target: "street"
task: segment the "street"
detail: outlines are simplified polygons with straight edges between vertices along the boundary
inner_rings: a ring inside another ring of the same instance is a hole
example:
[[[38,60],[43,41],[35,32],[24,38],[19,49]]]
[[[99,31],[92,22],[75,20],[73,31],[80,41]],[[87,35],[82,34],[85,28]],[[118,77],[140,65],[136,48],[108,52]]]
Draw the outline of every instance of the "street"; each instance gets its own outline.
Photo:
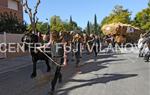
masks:
[[[63,76],[63,81],[61,84],[57,84],[55,95],[150,95],[150,62],[148,63],[144,62],[142,58],[138,58],[136,54],[129,53],[117,54],[108,54],[100,53],[96,61],[94,61],[92,56],[90,55],[84,54],[82,55],[83,59],[81,61],[81,69],[80,67],[81,74],[76,73],[75,64],[73,64],[74,62],[70,60],[68,66],[63,68],[62,70]],[[1,64],[0,62],[0,67],[4,67],[0,69],[0,95],[47,95],[51,88],[50,83],[51,79],[53,78],[54,70],[55,69],[52,69],[51,73],[47,73],[46,70],[46,65],[41,62],[38,63],[37,76],[35,79],[30,79],[30,75],[32,71],[32,66],[31,57],[27,56],[25,57],[21,57],[15,60],[11,59],[9,59],[14,61],[7,61],[2,59]],[[17,64],[17,63],[21,65],[12,66],[8,67],[4,65],[11,64]],[[53,68],[56,66],[52,65]]]
[[[0,0],[0,95],[150,95],[150,0],[142,0],[142,2],[133,0],[60,0]]]

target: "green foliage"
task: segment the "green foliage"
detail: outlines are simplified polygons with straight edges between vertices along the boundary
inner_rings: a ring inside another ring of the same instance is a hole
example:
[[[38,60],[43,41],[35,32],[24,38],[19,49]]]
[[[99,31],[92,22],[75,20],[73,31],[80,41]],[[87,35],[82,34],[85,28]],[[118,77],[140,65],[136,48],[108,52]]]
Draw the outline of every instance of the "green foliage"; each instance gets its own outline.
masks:
[[[95,29],[94,24],[92,24],[92,23],[88,21],[86,29],[85,29],[87,34],[94,34],[95,33],[94,29],[94,27]]]
[[[99,32],[98,29],[97,18],[96,14],[95,13],[94,20],[94,34],[97,34],[98,36]]]
[[[101,24],[101,26],[105,25],[105,24],[118,23],[118,22],[123,23],[130,24],[131,22],[131,17],[130,19],[131,13],[127,10],[129,9],[124,9],[123,6],[117,5],[114,7],[114,9],[110,15],[105,17],[102,21]]]
[[[87,27],[85,29],[86,33],[89,34],[94,34],[99,35],[100,33],[100,27],[97,22],[97,17],[95,13],[94,18],[94,24],[88,21],[87,23]]]
[[[58,16],[52,16],[50,22],[50,27],[51,31],[55,31],[53,30],[59,31],[59,32],[64,30],[63,23],[60,17]]]
[[[48,31],[49,24],[48,23],[38,22],[36,26],[37,31],[42,32],[40,33],[46,34]]]
[[[70,20],[68,24],[70,25],[68,25],[69,29],[68,31],[76,30],[80,27],[78,27],[76,22],[72,20],[72,16],[70,16]]]
[[[15,33],[24,33],[26,30],[26,23],[19,22],[19,21],[16,15],[11,12],[10,13],[4,12],[6,13],[1,13],[0,16],[0,32]]]
[[[136,26],[144,30],[150,30],[150,7],[149,7],[145,9],[144,9],[140,12],[137,13],[135,18],[132,24],[135,26]]]
[[[55,30],[59,32],[62,31],[68,31],[77,30],[81,30],[80,26],[79,28],[76,22],[72,20],[72,17],[70,17],[70,21],[69,22],[63,21],[61,20],[60,16],[52,16],[50,20],[50,26],[49,23],[45,22],[37,22],[36,27],[36,29],[37,31],[42,33],[43,34],[49,33],[48,32],[50,27],[50,31],[54,31]],[[29,24],[27,29],[30,30],[31,30],[31,23],[30,26]]]
[[[86,32],[88,34],[90,34],[90,22],[88,20]]]
[[[65,31],[69,31],[78,30],[81,28],[79,27],[78,26],[76,22],[72,20],[72,16],[70,16],[70,18],[69,22],[63,22],[63,26]]]
[[[70,16],[70,20],[71,21],[67,22],[62,21],[60,17],[58,16],[52,16],[51,18],[50,25],[51,31],[54,31],[55,30],[59,32],[62,31],[70,31],[78,29],[80,29],[80,27],[78,27],[77,23],[71,19],[73,18],[71,17]]]

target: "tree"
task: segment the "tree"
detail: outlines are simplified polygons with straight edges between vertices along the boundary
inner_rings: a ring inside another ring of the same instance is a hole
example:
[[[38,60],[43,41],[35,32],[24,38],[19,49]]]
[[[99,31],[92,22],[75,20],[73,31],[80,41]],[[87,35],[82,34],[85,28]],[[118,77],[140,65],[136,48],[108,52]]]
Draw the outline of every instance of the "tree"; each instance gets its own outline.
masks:
[[[85,29],[88,35],[89,34],[95,34],[94,25],[95,24],[92,24],[89,20],[87,23],[87,27]]]
[[[45,23],[43,22],[38,22],[37,25],[37,31],[43,34],[46,34],[48,31],[48,25],[49,25],[46,21]]]
[[[70,31],[70,27],[68,22],[64,21],[63,23],[63,27],[65,31]]]
[[[100,24],[101,28],[102,26],[109,23],[109,17],[107,15],[106,18],[105,16],[101,22],[101,26]]]
[[[73,22],[71,15],[70,18],[69,22],[65,21],[61,21],[63,20],[59,17],[61,16],[55,16],[57,15],[53,16],[52,16],[50,21],[50,25],[51,31],[54,31],[55,30],[59,32],[62,31],[68,31],[77,30],[81,30],[81,29],[77,24],[74,20]]]
[[[76,22],[72,20],[72,16],[70,16],[69,26],[68,24],[69,30],[67,31],[77,30],[78,28],[78,26]]]
[[[130,19],[131,14],[132,13],[127,10],[129,9],[124,9],[123,6],[119,5],[116,5],[112,11],[113,12],[109,14],[111,15],[105,17],[102,21],[101,23],[101,27],[106,24],[116,23],[120,22],[121,23],[130,24],[131,22],[131,17]]]
[[[86,31],[89,36],[90,32],[90,22],[88,20],[87,27]]]
[[[70,21],[69,21],[71,25],[73,23],[72,16],[70,16]]]
[[[64,31],[64,28],[63,23],[60,17],[61,16],[55,16],[57,15],[53,16],[52,16],[50,20],[50,27],[51,31],[54,31],[55,30],[59,32],[62,31]]]
[[[94,34],[94,25],[90,22],[89,26],[90,24],[90,33]]]
[[[13,14],[11,11],[10,13],[4,12],[5,13],[1,13],[0,16],[0,24],[1,28],[0,26],[0,32],[15,33],[22,33],[26,31],[26,23],[24,23],[21,21],[19,21],[15,13]]]
[[[98,29],[97,18],[96,14],[95,13],[94,20],[94,34],[98,34],[96,35],[100,34],[98,33]]]
[[[41,2],[40,0],[37,0],[37,2],[34,8],[34,11],[31,11],[33,10],[29,7],[28,2],[28,0],[23,0],[23,6],[25,10],[25,13],[27,13],[30,19],[31,24],[31,28],[32,32],[36,33],[36,25],[38,18],[36,16],[39,5]]]
[[[150,32],[150,2],[149,0],[148,6],[149,7],[142,10],[142,11],[137,13],[135,18],[134,19],[133,24],[132,22],[133,25],[138,27],[144,30],[149,30]]]

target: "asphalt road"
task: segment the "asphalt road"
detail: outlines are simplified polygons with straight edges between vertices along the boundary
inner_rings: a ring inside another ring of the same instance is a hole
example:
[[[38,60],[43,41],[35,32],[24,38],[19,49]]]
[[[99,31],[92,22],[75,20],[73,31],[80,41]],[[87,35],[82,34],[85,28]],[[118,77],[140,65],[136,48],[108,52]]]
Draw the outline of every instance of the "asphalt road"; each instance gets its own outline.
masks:
[[[80,69],[81,73],[82,74],[78,74],[76,69],[75,68],[75,63],[74,65],[72,61],[69,61],[69,65],[66,67],[64,67],[62,71],[63,75],[63,83],[59,84],[57,84],[55,95],[150,95],[150,61],[149,63],[145,63],[142,58],[138,58],[136,54],[129,53],[127,54],[100,54],[95,62],[95,59],[94,61],[92,56],[85,54],[83,54],[83,58],[81,62],[82,65]],[[8,70],[5,68],[2,73],[2,70],[0,70],[0,95],[47,95],[50,90],[50,82],[53,77],[54,68],[51,73],[47,73],[46,70],[46,66],[43,62],[39,62],[37,71],[38,73],[37,77],[35,79],[31,79],[30,76],[32,69],[31,59],[32,58],[28,57],[26,58],[22,58],[26,60],[28,64],[21,67],[20,66],[14,69]],[[12,64],[11,60],[9,64]],[[52,67],[55,68],[54,64]]]

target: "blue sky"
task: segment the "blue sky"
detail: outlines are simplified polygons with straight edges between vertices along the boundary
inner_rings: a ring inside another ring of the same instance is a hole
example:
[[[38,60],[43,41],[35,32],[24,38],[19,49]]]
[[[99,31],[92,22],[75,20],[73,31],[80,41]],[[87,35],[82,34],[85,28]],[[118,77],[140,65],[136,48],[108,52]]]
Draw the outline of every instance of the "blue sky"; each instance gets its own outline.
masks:
[[[128,10],[132,12],[132,18],[134,17],[136,13],[147,7],[148,0],[41,0],[41,3],[38,10],[38,14],[37,15],[40,21],[46,21],[46,18],[50,18],[51,16],[56,15],[60,16],[63,21],[67,21],[71,15],[73,18],[73,20],[77,22],[79,26],[83,27],[82,28],[86,27],[87,23],[88,20],[92,22],[93,22],[94,18],[94,14],[98,15],[97,16],[98,22],[99,24],[105,16],[109,15],[110,11],[111,12],[115,5],[123,5],[124,7],[125,8],[130,9]],[[35,6],[36,1],[37,0],[28,0],[30,6],[33,7],[34,4]],[[25,21],[29,23],[29,18],[25,13],[24,16]]]

